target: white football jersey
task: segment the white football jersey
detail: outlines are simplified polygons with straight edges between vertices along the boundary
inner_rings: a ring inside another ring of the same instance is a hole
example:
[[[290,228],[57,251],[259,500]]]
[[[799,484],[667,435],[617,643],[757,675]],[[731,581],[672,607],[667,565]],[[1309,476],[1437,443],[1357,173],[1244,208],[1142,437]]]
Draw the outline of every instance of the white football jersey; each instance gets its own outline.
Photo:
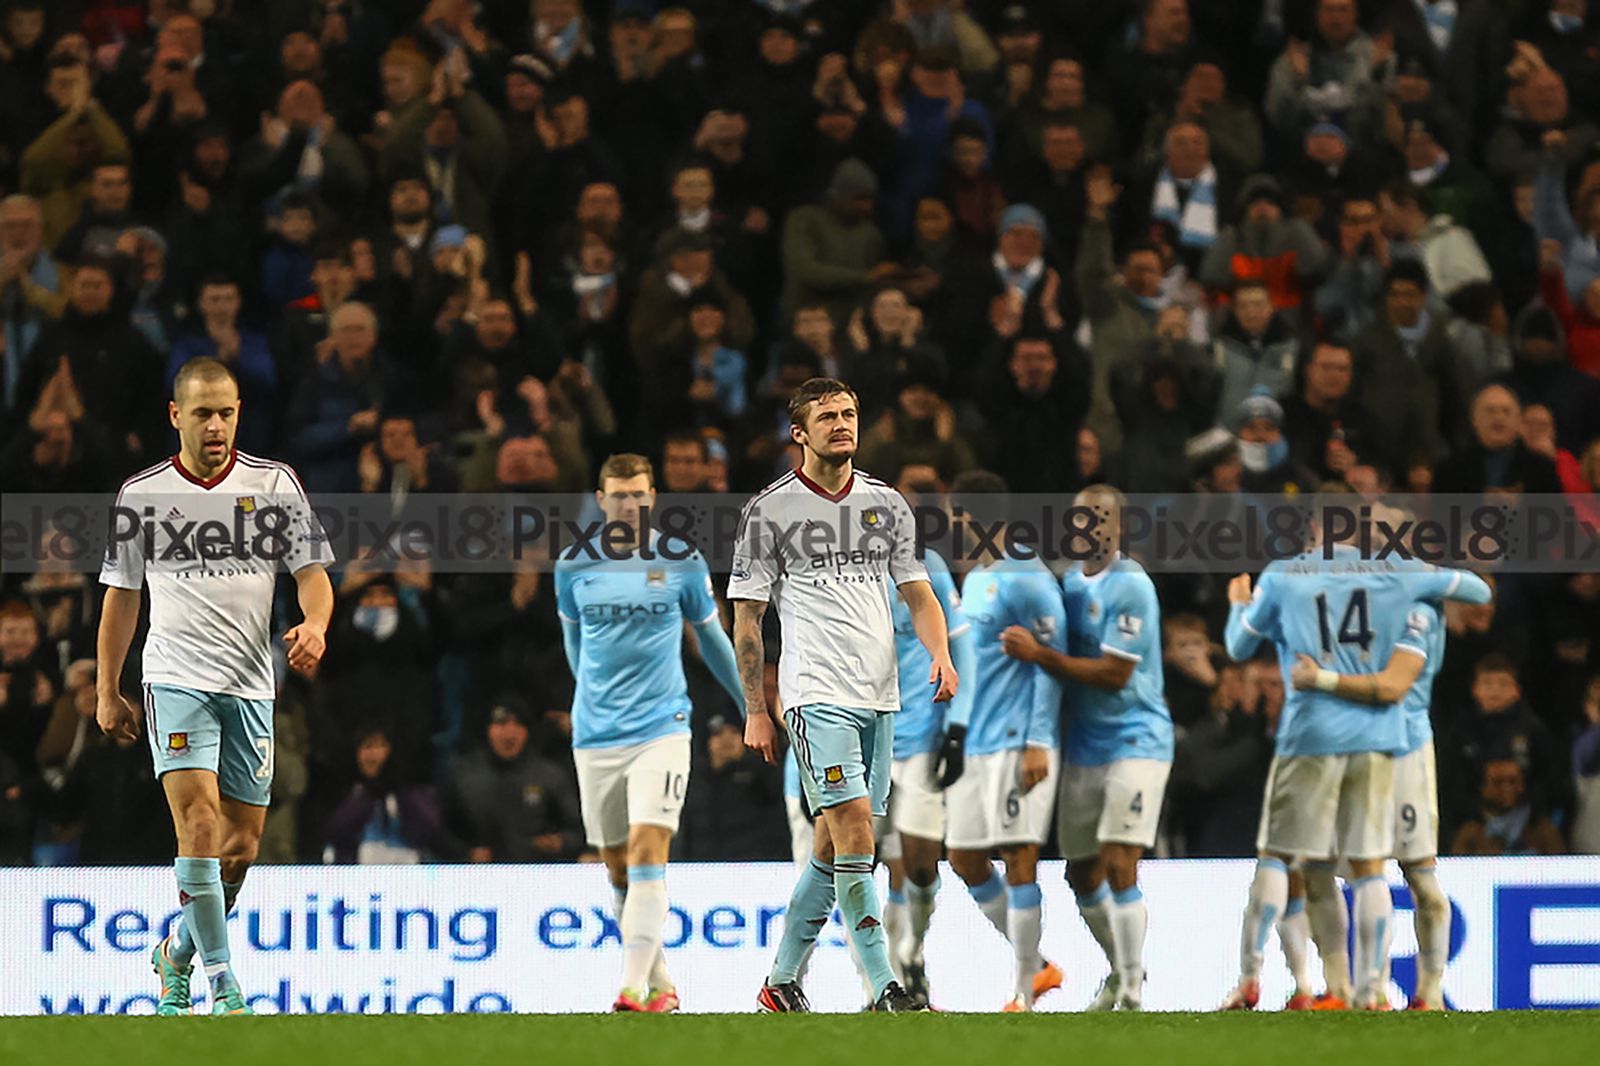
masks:
[[[917,555],[913,515],[904,497],[889,484],[857,470],[840,494],[829,495],[797,469],[779,479],[746,503],[738,531],[728,598],[775,603],[781,627],[782,648],[779,660],[779,690],[784,709],[816,703],[891,712],[899,709],[898,672],[892,605],[897,585],[929,578]]]
[[[100,580],[104,585],[125,589],[150,588],[150,624],[143,655],[143,680],[252,699],[271,699],[275,694],[270,625],[276,574],[280,568],[293,572],[311,564],[331,564],[331,552],[297,475],[285,464],[235,451],[225,470],[207,482],[187,471],[176,456],[131,476],[121,487]]]

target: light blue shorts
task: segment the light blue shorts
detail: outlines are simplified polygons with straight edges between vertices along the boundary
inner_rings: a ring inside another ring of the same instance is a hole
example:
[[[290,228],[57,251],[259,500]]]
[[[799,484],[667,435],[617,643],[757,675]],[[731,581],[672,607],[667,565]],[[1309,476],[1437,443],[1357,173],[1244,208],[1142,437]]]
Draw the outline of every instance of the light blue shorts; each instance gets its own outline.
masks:
[[[145,684],[145,724],[157,777],[174,770],[199,769],[216,773],[220,794],[250,805],[269,806],[274,764],[273,702],[161,684]]]
[[[870,798],[873,815],[881,816],[887,814],[893,743],[893,714],[827,704],[809,704],[783,712],[799,770],[800,783],[807,804],[813,813],[863,797]]]

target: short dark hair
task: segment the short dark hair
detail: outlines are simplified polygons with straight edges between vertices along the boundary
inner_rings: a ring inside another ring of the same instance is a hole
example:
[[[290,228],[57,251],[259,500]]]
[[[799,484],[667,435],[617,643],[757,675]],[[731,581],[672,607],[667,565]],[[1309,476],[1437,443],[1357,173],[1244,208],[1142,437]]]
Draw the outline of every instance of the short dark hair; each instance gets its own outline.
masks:
[[[1419,186],[1407,179],[1396,179],[1383,185],[1380,190],[1380,195],[1385,196],[1397,204],[1414,205],[1425,214],[1430,213],[1430,201],[1428,192],[1423,187]]]
[[[804,419],[810,408],[816,402],[835,395],[847,395],[859,404],[857,394],[848,384],[836,379],[824,377],[813,377],[801,384],[791,396],[788,405],[788,413],[792,424],[799,426],[804,424]]]
[[[173,386],[173,394],[174,402],[181,395],[186,385],[192,380],[207,382],[217,381],[225,379],[234,382],[237,388],[237,380],[229,367],[218,359],[208,356],[201,356],[189,360],[182,365],[175,376]]]
[[[1426,267],[1419,261],[1411,259],[1397,259],[1391,265],[1384,277],[1383,290],[1386,294],[1395,282],[1407,282],[1417,285],[1423,293],[1427,293],[1430,287]]]
[[[1490,652],[1479,659],[1474,666],[1473,673],[1474,678],[1493,673],[1508,674],[1514,679],[1518,679],[1518,670],[1513,661],[1506,654],[1499,652]]]
[[[705,437],[697,430],[690,428],[679,428],[669,432],[663,437],[662,446],[662,454],[664,459],[667,447],[676,444],[688,444],[698,448],[702,461],[709,459],[709,451]]]

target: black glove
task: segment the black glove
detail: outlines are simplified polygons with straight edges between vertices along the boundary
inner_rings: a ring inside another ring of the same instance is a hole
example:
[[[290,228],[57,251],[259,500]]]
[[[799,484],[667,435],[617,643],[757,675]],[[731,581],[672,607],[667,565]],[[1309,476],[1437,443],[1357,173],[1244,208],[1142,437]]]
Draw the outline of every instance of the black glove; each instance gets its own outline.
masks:
[[[964,770],[964,739],[968,728],[961,725],[951,725],[946,732],[937,757],[936,773],[941,789],[948,789],[961,777]]]

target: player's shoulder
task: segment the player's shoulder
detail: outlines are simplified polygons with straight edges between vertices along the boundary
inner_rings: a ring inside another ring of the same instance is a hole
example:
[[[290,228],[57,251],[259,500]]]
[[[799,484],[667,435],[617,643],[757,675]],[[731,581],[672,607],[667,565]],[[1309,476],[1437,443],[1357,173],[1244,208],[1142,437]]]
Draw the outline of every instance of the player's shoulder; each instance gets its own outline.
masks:
[[[295,470],[286,462],[256,455],[235,449],[235,462],[241,475],[250,481],[258,482],[268,491],[306,495],[303,483]]]
[[[1139,561],[1128,557],[1121,557],[1113,564],[1112,571],[1108,576],[1108,584],[1114,587],[1119,594],[1146,597],[1154,600],[1156,596],[1155,584],[1148,572]]]
[[[856,468],[854,472],[856,488],[865,494],[893,498],[904,501],[904,496],[892,484],[866,471]]]
[[[163,475],[170,475],[173,470],[173,457],[169,456],[135,473],[124,480],[119,488],[118,497],[131,492],[137,494],[159,490],[169,479]]]

